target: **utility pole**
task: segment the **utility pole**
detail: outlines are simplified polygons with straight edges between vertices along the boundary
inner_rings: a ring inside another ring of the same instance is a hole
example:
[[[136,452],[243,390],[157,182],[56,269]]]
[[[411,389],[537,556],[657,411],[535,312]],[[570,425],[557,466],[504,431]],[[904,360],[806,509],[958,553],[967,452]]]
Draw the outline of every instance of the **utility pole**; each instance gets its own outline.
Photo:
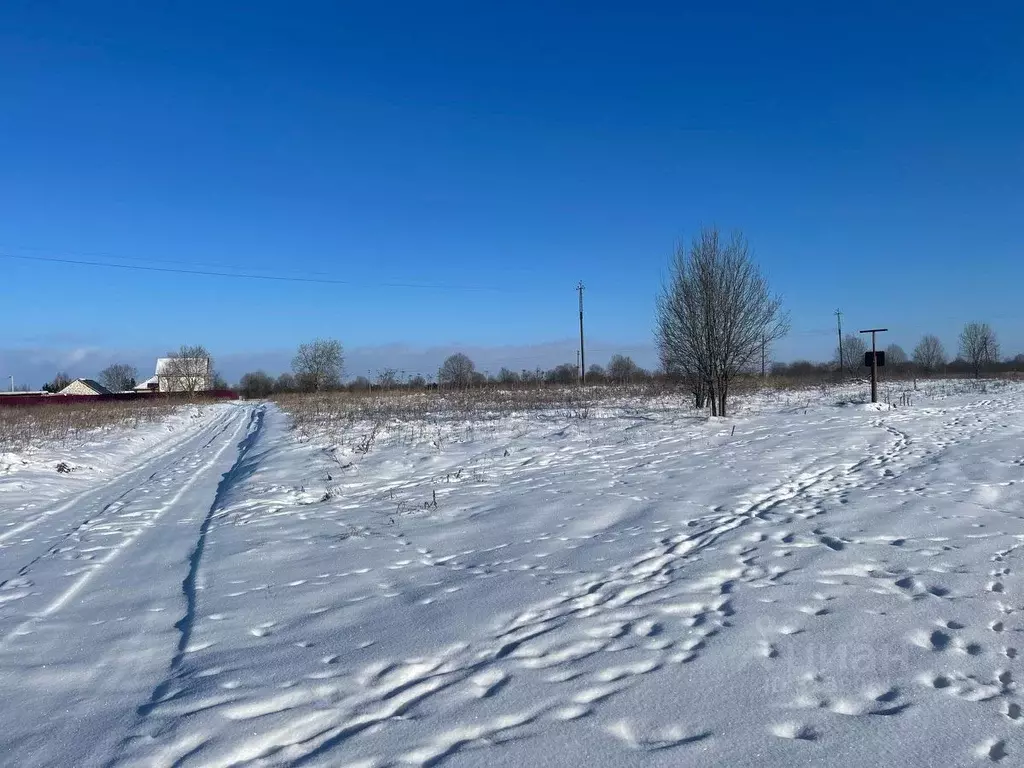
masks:
[[[577,289],[579,296],[579,310],[580,342],[579,354],[580,366],[580,382],[581,386],[585,385],[585,364],[584,341],[584,319],[583,299],[584,285],[581,280],[578,284]]]
[[[766,339],[764,335],[762,336],[761,353],[761,373],[762,379],[766,378]]]
[[[14,376],[10,375],[10,390],[13,394],[14,390]]]
[[[835,312],[837,319],[838,341],[840,373],[841,377],[844,368],[843,349],[843,344],[841,322],[842,312],[838,308]]]
[[[872,341],[871,364],[871,403],[877,403],[877,363],[876,340],[876,333],[880,332],[884,332],[888,330],[887,328],[876,328],[874,329],[861,330],[860,333],[871,333]]]

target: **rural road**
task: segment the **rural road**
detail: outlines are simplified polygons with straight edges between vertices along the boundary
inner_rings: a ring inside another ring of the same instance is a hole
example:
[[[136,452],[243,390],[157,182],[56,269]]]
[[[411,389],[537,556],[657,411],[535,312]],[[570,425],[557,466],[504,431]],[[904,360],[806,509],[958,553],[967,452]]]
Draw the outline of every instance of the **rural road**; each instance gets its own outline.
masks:
[[[17,695],[5,695],[0,711],[7,748],[32,758],[19,765],[100,765],[118,751],[118,744],[151,700],[172,686],[175,668],[190,639],[207,527],[220,499],[248,451],[260,435],[264,411],[260,406],[221,406],[213,418],[202,420],[182,437],[154,452],[140,466],[40,513],[0,535],[0,680],[19,680],[22,693],[33,700],[33,707],[20,708]],[[45,722],[38,722],[41,710],[55,713]]]

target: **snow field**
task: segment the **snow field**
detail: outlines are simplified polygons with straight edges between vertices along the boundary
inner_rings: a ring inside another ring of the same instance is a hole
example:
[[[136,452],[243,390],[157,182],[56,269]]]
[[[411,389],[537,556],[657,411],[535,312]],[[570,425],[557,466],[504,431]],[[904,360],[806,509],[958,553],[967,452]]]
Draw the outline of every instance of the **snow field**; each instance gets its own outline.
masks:
[[[67,592],[68,577],[43,570],[28,596],[0,606],[0,617],[31,622],[0,654],[4,678],[28,693],[3,709],[4,743],[21,765],[702,765],[969,765],[1022,759],[1020,550],[1024,544],[1024,388],[992,385],[984,394],[932,383],[907,408],[835,407],[859,392],[768,394],[746,400],[735,419],[708,421],[673,403],[602,405],[583,420],[552,413],[380,432],[367,453],[356,453],[362,423],[296,440],[285,415],[269,406],[256,429],[247,408],[230,417],[231,428],[197,470],[177,453],[181,474],[200,478],[176,500],[183,479],[171,474],[161,503],[142,502],[146,484],[132,488],[129,511],[175,519],[172,534],[148,528],[117,555],[130,581],[103,586],[104,571],[48,614],[38,612]],[[137,684],[103,689],[96,681],[127,666]],[[43,516],[34,535],[60,536],[62,515]],[[76,739],[25,735],[41,722]],[[55,713],[78,700],[75,731]]]

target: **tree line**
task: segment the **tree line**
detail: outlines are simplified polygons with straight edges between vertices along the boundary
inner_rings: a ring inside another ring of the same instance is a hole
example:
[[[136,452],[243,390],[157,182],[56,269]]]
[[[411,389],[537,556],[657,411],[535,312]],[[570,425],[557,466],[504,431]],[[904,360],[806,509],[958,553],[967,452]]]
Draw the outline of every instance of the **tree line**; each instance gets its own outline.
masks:
[[[972,322],[966,324],[959,335],[956,355],[951,359],[940,339],[934,334],[925,334],[909,355],[900,344],[891,343],[885,347],[885,367],[900,375],[920,374],[927,375],[942,373],[968,374],[977,377],[986,372],[996,373],[1021,370],[1024,366],[1024,354],[1004,358],[1000,358],[1000,345],[995,332],[988,323]],[[774,363],[771,370],[774,374],[794,376],[813,375],[828,370],[838,370],[847,375],[858,375],[865,371],[864,359],[868,351],[864,337],[858,334],[845,334],[841,346],[837,346],[831,363],[817,364],[804,360],[788,363]]]
[[[344,383],[344,354],[341,342],[333,339],[319,339],[300,345],[292,361],[291,370],[274,377],[263,371],[248,372],[242,376],[237,389],[244,398],[261,398],[279,394],[325,392],[346,390],[359,391],[441,388],[446,389],[465,389],[490,386],[528,386],[574,384],[580,380],[578,364],[565,363],[546,370],[540,368],[516,370],[503,366],[494,376],[479,370],[473,360],[463,352],[453,353],[444,360],[435,376],[426,377],[421,374],[407,375],[398,369],[387,367],[379,371],[373,380],[362,374]],[[639,366],[630,356],[616,354],[612,356],[607,366],[593,365],[588,368],[587,381],[592,384],[628,384],[649,381],[657,375]]]

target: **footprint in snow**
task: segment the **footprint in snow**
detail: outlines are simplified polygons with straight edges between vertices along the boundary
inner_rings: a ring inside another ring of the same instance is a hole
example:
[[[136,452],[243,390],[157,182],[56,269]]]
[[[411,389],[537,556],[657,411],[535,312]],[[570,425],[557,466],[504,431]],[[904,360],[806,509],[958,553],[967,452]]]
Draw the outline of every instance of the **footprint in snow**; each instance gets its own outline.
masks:
[[[811,725],[794,722],[787,722],[771,726],[770,730],[777,737],[786,739],[795,740],[816,741],[820,736],[820,732]]]
[[[656,729],[644,729],[641,734],[639,727],[628,721],[624,720],[612,724],[605,730],[628,747],[636,750],[655,751],[697,742],[707,738],[711,735],[711,731],[695,732],[691,731],[682,726],[674,725]]]
[[[942,651],[949,647],[952,640],[951,636],[940,630],[936,630],[929,632],[926,630],[922,630],[911,637],[911,642],[916,645],[927,650],[938,651]]]
[[[990,739],[975,747],[975,754],[980,758],[989,760],[993,762],[998,762],[1008,756],[1005,740],[995,739]]]

